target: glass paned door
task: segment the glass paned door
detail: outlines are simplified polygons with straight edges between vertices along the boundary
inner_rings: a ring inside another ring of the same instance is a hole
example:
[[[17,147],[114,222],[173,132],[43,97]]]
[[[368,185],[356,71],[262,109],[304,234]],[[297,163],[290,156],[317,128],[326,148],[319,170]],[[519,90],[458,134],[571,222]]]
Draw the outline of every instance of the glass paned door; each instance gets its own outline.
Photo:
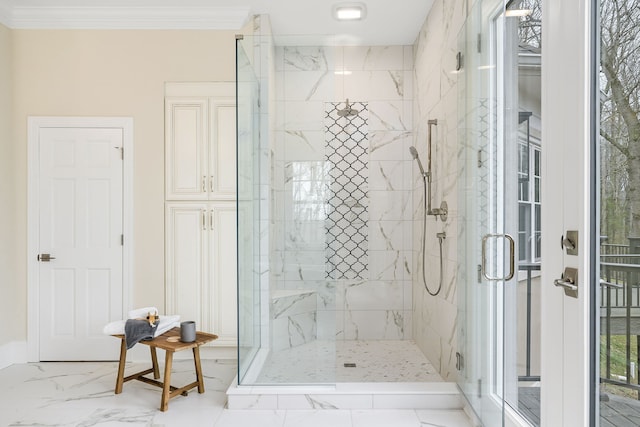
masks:
[[[599,355],[600,414],[599,426],[640,425],[640,180],[640,54],[640,8],[635,0],[600,0],[600,45],[599,104],[600,206],[600,234],[599,238],[600,270],[599,295],[596,324],[599,329],[599,348],[594,349]]]

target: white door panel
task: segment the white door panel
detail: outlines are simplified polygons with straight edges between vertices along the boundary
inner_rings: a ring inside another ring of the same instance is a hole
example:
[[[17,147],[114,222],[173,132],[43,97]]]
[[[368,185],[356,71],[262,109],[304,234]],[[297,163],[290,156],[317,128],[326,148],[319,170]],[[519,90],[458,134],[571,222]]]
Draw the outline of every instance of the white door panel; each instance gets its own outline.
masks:
[[[543,385],[541,421],[543,426],[589,426],[590,390],[590,353],[589,349],[591,292],[594,281],[589,265],[590,244],[599,239],[591,234],[590,185],[592,159],[590,149],[591,142],[590,75],[592,57],[591,52],[590,3],[583,0],[570,0],[559,2],[546,1],[544,5],[543,60],[542,100],[544,117],[542,138],[545,143],[543,154],[543,173],[542,256],[545,267],[542,272],[542,361],[541,373]],[[562,288],[554,286],[554,280],[559,279],[566,267],[578,268],[578,298],[567,296]],[[577,230],[579,234],[578,255],[568,255],[559,244],[567,230]]]
[[[207,98],[193,99],[174,98],[166,101],[166,149],[165,158],[167,163],[166,168],[166,196],[168,200],[206,200],[208,196],[208,188],[210,184],[208,166],[208,102]]]
[[[39,254],[50,254],[52,261],[38,263],[39,273],[40,317],[39,326],[40,360],[101,360],[117,358],[117,348],[113,344],[113,339],[102,334],[102,328],[108,322],[122,318],[123,290],[123,247],[120,240],[123,230],[123,164],[120,150],[123,145],[123,129],[53,128],[41,128],[39,138],[40,179],[39,184]]]
[[[208,256],[208,244],[206,231],[209,227],[206,203],[176,203],[167,204],[166,213],[166,231],[167,235],[166,258],[167,275],[166,280],[166,297],[167,313],[172,314],[179,314],[182,320],[189,320],[196,321],[198,330],[209,331],[208,325],[203,324],[203,312],[208,312],[207,302],[208,288],[207,282]]]
[[[216,199],[224,199],[235,200],[236,196],[236,114],[235,99],[230,99],[226,101],[219,99],[215,99],[211,101],[212,120],[211,128],[214,133],[211,138],[212,143],[211,150],[211,187],[211,191]]]
[[[211,239],[212,255],[211,287],[213,291],[211,303],[213,314],[212,329],[219,336],[219,340],[214,344],[234,346],[237,342],[237,294],[237,245],[236,230],[237,226],[235,202],[223,202],[212,205],[211,215],[214,219]]]

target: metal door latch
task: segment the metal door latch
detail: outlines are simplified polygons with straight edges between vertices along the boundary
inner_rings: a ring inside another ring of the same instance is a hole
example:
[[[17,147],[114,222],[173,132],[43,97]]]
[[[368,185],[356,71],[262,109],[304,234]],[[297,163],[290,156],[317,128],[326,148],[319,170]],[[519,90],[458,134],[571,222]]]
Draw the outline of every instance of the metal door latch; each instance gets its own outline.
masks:
[[[565,295],[577,298],[578,294],[578,271],[576,268],[566,267],[564,272],[561,278],[554,281],[554,285],[558,287],[564,287]]]
[[[51,260],[57,259],[56,258],[47,253],[42,253],[44,254],[38,254],[37,259],[38,261],[43,262],[48,262]]]

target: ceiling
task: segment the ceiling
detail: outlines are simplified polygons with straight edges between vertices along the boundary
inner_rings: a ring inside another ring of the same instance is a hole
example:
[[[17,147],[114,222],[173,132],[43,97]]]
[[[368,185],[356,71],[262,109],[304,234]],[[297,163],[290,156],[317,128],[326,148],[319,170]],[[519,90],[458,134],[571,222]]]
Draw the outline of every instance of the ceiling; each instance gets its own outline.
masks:
[[[354,3],[350,1],[329,0],[0,0],[0,22],[11,28],[98,28],[121,29],[212,29],[239,30],[247,23],[250,16],[256,14],[269,14],[275,37],[301,36],[314,37],[331,35],[338,38],[339,42],[346,44],[375,45],[404,45],[413,44],[434,0],[359,0],[367,7],[367,16],[363,21],[339,22],[332,18],[332,6],[337,3]]]

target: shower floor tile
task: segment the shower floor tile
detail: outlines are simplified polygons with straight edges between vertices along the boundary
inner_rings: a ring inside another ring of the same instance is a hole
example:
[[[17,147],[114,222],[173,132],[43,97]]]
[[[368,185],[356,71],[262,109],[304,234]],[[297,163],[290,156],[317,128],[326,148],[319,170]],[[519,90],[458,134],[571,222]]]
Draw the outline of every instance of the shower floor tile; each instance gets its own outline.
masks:
[[[265,384],[298,383],[369,382],[439,382],[443,381],[433,366],[413,341],[407,340],[382,340],[378,341],[317,341],[292,348],[270,353],[256,382]]]

